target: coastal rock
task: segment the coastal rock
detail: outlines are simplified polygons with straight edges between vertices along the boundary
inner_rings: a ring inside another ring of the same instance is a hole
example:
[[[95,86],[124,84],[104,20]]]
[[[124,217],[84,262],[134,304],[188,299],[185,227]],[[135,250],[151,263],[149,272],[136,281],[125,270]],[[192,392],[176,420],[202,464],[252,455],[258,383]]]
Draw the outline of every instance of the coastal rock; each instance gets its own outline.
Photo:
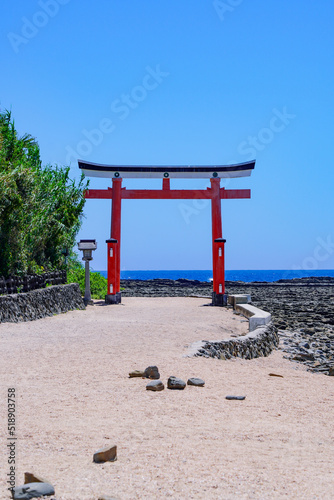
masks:
[[[168,389],[171,389],[182,390],[186,387],[186,383],[181,379],[174,376],[170,376],[168,380],[167,385]]]
[[[107,461],[112,461],[112,462],[117,460],[117,446],[115,445],[111,447],[107,447],[99,449],[98,451],[94,453],[93,460],[96,463],[103,463]]]
[[[129,373],[129,378],[142,377],[146,377],[145,372],[141,370],[134,370]]]
[[[200,378],[192,377],[193,378],[189,378],[187,382],[187,385],[197,386],[200,387],[204,387],[205,383],[205,381]]]
[[[164,385],[162,381],[160,380],[153,380],[146,385],[146,390],[156,391],[160,391],[164,390]]]
[[[329,370],[328,376],[329,375],[330,376],[334,376],[334,367],[330,367]]]
[[[35,482],[31,483],[27,483],[22,486],[15,487],[13,491],[13,500],[29,500],[33,498],[38,498],[44,496],[50,496],[55,494],[54,488],[51,484],[47,483],[39,482]]]
[[[293,360],[300,361],[310,360],[314,360],[314,354],[312,353],[306,353],[301,351],[293,357]]]
[[[160,379],[160,375],[157,366],[150,366],[146,368],[144,372],[144,375],[146,378],[155,379],[157,380]]]

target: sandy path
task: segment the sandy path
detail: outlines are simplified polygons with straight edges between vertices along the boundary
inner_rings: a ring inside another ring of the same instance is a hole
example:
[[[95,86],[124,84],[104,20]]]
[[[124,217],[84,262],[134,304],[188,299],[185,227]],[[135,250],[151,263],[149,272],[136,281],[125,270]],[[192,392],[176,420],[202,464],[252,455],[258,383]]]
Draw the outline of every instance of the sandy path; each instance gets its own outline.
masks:
[[[17,484],[22,484],[24,471],[32,471],[49,479],[55,487],[57,500],[96,500],[103,493],[120,500],[133,499],[334,499],[334,378],[307,372],[303,367],[283,359],[280,350],[267,358],[228,361],[183,357],[187,350],[186,346],[197,340],[215,340],[228,337],[231,332],[244,332],[248,325],[229,310],[204,306],[209,300],[189,298],[125,298],[120,306],[94,307],[28,323],[0,325],[2,410],[1,415],[2,450],[6,449],[6,396],[8,387],[15,387],[17,392]],[[205,388],[188,387],[183,391],[164,391],[156,393],[145,390],[146,379],[128,379],[128,371],[157,363],[164,383],[171,374],[186,379],[195,375],[206,380]],[[92,462],[93,453],[101,447],[116,443],[118,447],[117,462],[98,465]],[[4,482],[8,467],[5,451],[1,456],[1,499],[9,499]],[[226,401],[227,394],[246,395],[246,401]],[[270,377],[269,372],[281,373],[285,378]]]

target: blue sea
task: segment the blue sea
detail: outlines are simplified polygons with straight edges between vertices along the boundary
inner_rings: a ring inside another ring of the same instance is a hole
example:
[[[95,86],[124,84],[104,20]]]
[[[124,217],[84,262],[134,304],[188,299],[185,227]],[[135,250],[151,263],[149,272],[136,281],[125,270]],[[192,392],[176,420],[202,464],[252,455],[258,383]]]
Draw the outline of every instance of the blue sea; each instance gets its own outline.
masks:
[[[255,282],[273,282],[282,279],[288,279],[308,277],[319,277],[323,276],[330,277],[334,277],[334,270],[316,270],[312,271],[296,270],[225,270],[225,279],[232,281]],[[212,281],[212,270],[133,270],[129,271],[121,270],[121,279],[134,279],[138,280],[161,279],[172,279],[170,280],[184,279],[204,281]],[[106,277],[107,277],[107,271],[95,271]]]

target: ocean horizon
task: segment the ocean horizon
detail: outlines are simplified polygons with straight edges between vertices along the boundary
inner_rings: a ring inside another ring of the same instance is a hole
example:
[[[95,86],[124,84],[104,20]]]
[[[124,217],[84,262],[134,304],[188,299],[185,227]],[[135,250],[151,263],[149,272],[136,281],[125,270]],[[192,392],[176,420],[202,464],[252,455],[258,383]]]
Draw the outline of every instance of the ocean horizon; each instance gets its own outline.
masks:
[[[274,282],[283,279],[289,279],[309,277],[330,277],[334,278],[334,269],[328,270],[225,270],[225,279],[231,281],[256,282]],[[121,270],[121,280],[140,280],[163,279],[177,280],[178,279],[187,279],[208,282],[212,281],[212,270]],[[107,270],[93,270],[107,278]]]

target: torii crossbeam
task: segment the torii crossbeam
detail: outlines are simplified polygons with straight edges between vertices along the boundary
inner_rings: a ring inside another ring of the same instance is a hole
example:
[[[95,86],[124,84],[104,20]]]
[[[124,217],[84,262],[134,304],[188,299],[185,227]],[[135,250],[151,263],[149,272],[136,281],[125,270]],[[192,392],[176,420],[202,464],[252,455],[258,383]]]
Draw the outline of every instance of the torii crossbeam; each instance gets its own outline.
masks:
[[[213,305],[226,305],[227,299],[225,292],[225,282],[224,247],[225,241],[222,237],[221,199],[243,199],[250,198],[250,189],[226,189],[220,187],[220,179],[249,176],[255,166],[255,161],[232,165],[222,166],[137,166],[105,165],[92,163],[78,160],[79,167],[86,176],[112,178],[112,188],[102,189],[88,189],[85,194],[85,199],[111,199],[112,203],[110,239],[106,241],[108,245],[108,293],[106,297],[106,302],[112,304],[121,302],[120,281],[121,215],[121,199],[211,199],[212,227],[213,277]],[[211,187],[203,190],[194,189],[188,190],[182,190],[170,189],[170,178],[210,178]],[[122,178],[162,178],[162,189],[126,189],[122,184]]]

